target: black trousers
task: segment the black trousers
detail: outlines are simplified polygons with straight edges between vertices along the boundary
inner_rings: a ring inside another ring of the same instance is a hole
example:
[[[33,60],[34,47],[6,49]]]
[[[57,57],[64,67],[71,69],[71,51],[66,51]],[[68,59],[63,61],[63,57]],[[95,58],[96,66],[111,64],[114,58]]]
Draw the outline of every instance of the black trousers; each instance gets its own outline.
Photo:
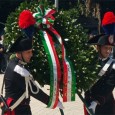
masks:
[[[28,105],[19,105],[18,107],[13,110],[13,111],[14,112],[10,111],[6,113],[2,113],[1,115],[32,115],[30,106]]]
[[[30,106],[28,105],[20,105],[22,106],[18,106],[14,111],[15,111],[15,115],[32,115]]]
[[[99,115],[115,115],[115,101],[113,95],[111,95],[108,100],[104,105],[98,105],[96,108],[96,113],[94,114]]]

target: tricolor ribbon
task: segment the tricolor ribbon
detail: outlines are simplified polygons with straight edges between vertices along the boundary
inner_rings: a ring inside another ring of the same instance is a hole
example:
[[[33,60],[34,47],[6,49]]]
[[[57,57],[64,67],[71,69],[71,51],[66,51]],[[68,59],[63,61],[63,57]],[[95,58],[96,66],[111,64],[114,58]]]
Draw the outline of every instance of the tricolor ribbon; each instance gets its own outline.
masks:
[[[48,28],[53,32],[58,39],[58,40],[62,47],[62,53],[63,67],[63,101],[65,102],[70,101],[74,101],[75,100],[75,96],[76,84],[75,74],[73,66],[71,62],[67,57],[66,52],[66,50],[62,41],[62,38],[61,37],[56,30],[52,27]]]
[[[59,86],[58,82],[61,76],[61,72],[60,65],[56,51],[54,45],[54,41],[53,43],[52,38],[48,32],[44,31],[40,31],[40,33],[42,37],[42,41],[44,45],[45,49],[48,54],[49,63],[50,63],[51,74],[50,81],[51,81],[50,84],[50,100],[48,106],[48,107],[53,108],[55,108],[57,106],[59,95]]]
[[[67,57],[65,48],[63,44],[61,36],[58,33],[53,27],[54,19],[56,19],[52,16],[55,12],[55,10],[51,9],[46,9],[41,6],[40,6],[37,8],[38,12],[33,14],[34,18],[36,19],[36,23],[37,25],[40,29],[40,34],[42,38],[43,43],[45,48],[46,53],[47,51],[50,66],[51,74],[50,81],[51,79],[50,86],[50,100],[48,106],[48,107],[53,108],[55,108],[57,106],[59,98],[59,85],[62,73],[61,72],[61,67],[59,60],[58,55],[54,46],[54,44],[52,36],[44,29],[42,28],[46,28],[50,30],[55,36],[58,40],[61,46],[62,50],[63,69],[63,100],[64,102],[69,101],[75,100],[75,87],[76,89],[75,82],[75,75],[72,64],[71,63]]]
[[[37,11],[38,9],[38,12],[33,14],[33,15],[36,20],[36,25],[40,27],[41,25],[45,28],[49,28],[48,27],[53,25],[54,24],[54,20],[55,18],[51,15],[55,13],[55,10],[51,9],[43,10],[42,6],[38,6]]]

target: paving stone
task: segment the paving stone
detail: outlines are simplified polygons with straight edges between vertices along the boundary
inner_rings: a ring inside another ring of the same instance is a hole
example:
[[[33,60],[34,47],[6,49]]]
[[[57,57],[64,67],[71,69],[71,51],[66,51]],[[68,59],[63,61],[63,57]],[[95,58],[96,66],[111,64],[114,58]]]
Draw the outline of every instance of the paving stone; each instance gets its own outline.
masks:
[[[61,115],[60,112],[59,108],[53,109],[51,109],[47,108],[47,106],[41,102],[37,100],[32,97],[31,96],[30,107],[31,105],[32,115]],[[63,103],[64,107],[64,115],[84,115],[83,107],[83,103],[82,102],[78,96],[77,94],[76,97],[76,101],[72,102],[67,102]],[[46,93],[49,94],[49,87],[50,86],[46,85],[43,87],[38,86]],[[0,89],[1,89],[3,77],[3,74],[0,74]],[[115,95],[115,91],[114,89],[114,93]],[[62,100],[61,97],[60,100]],[[1,114],[1,109],[0,112]]]

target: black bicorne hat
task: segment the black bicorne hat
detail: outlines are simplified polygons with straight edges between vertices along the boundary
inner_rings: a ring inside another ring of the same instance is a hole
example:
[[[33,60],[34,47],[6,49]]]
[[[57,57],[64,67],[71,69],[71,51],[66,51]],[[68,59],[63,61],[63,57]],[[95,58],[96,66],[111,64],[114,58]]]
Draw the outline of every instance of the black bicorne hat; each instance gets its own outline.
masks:
[[[23,36],[19,36],[21,37],[18,37],[16,41],[12,44],[8,52],[10,53],[19,52],[20,52],[32,49],[32,39],[28,39],[30,38]]]
[[[102,34],[98,35],[90,39],[87,43],[91,45],[110,45],[114,46],[115,44],[115,36],[113,35]]]

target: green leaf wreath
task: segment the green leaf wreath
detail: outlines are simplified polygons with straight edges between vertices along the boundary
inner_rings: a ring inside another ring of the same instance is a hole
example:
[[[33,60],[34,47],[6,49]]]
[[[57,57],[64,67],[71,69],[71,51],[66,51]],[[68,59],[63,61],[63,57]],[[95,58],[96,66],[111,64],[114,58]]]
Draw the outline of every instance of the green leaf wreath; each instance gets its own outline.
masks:
[[[68,54],[68,58],[70,58],[74,65],[75,73],[76,73],[76,77],[77,85],[76,83],[77,90],[81,91],[86,91],[94,82],[97,78],[97,74],[98,68],[97,61],[95,57],[96,53],[96,51],[94,48],[87,45],[88,37],[87,32],[78,21],[78,19],[81,13],[79,9],[79,6],[76,6],[76,7],[69,10],[65,10],[65,11],[62,10],[56,13],[55,16],[56,19],[55,20],[54,27],[58,32],[61,36],[63,40],[64,44]],[[46,84],[50,85],[50,69],[47,57],[47,54],[45,53],[43,45],[38,31],[40,30],[36,30],[36,32],[34,35],[33,40],[34,38],[33,53],[34,54],[32,60],[32,61],[28,66],[32,73],[34,77],[42,86]],[[36,8],[39,4],[38,2],[34,1],[33,3],[33,1],[30,3],[24,2],[20,4],[20,6],[13,12],[8,16],[7,21],[5,27],[5,37],[4,44],[9,48],[10,46],[22,32],[18,25],[18,19],[20,12],[21,12],[26,9],[28,9],[34,13],[35,11],[36,13]],[[61,54],[60,47],[55,39],[55,46],[59,56],[61,62]],[[47,3],[45,4],[46,6],[44,7],[48,7],[53,8],[53,5]]]

